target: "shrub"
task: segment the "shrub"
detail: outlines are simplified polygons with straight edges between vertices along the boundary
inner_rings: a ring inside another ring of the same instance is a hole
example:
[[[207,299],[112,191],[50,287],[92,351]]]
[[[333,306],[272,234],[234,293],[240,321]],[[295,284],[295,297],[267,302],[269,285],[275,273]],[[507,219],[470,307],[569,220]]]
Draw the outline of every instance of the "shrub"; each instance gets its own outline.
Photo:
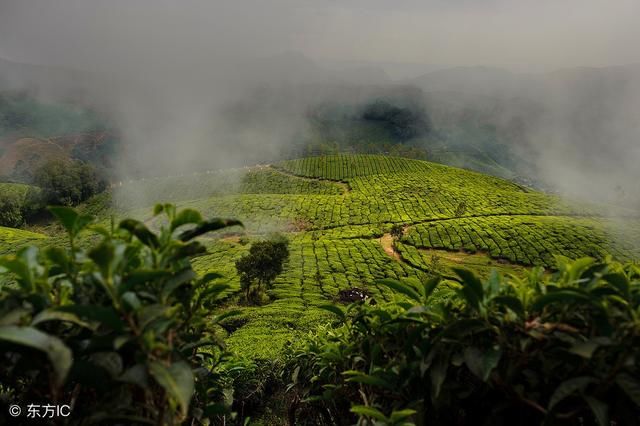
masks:
[[[42,201],[44,205],[49,204],[69,206],[77,205],[81,202],[102,191],[106,188],[106,183],[98,174],[93,167],[88,164],[77,161],[69,161],[53,160],[44,164],[35,171],[33,180],[35,185],[39,186],[42,190]]]
[[[390,233],[394,240],[398,240],[399,239],[403,236],[404,232],[404,226],[400,224],[393,224],[390,230]]]
[[[326,307],[339,317],[341,325],[322,329],[292,350],[284,375],[289,378],[293,401],[308,401],[293,408],[301,424],[306,418],[310,424],[347,424],[359,418],[360,424],[482,425],[596,424],[602,426],[613,424],[640,425],[640,268],[633,264],[623,265],[609,260],[599,263],[587,257],[573,262],[558,257],[558,272],[549,278],[536,268],[526,281],[494,275],[482,283],[469,271],[456,270],[460,280],[441,283],[439,277],[423,283],[384,281],[397,295],[394,301],[383,305],[353,304],[345,311],[334,306]]]
[[[22,198],[17,194],[7,193],[0,196],[0,226],[13,227],[20,227],[24,222],[22,207]]]
[[[270,287],[277,276],[282,272],[284,262],[289,258],[288,242],[285,237],[277,236],[270,240],[260,241],[253,244],[250,249],[248,254],[236,261],[236,268],[240,277],[241,287],[245,294],[245,298],[247,302],[255,302],[259,301],[263,291]]]
[[[0,273],[12,276],[13,284],[0,288],[0,380],[3,399],[38,404],[69,404],[73,411],[70,418],[74,424],[126,424],[141,423],[172,424],[188,419],[193,422],[219,419],[229,412],[229,395],[238,362],[227,354],[213,327],[231,313],[215,312],[216,301],[226,286],[212,283],[219,275],[212,273],[198,278],[192,268],[190,258],[204,252],[205,248],[193,239],[206,232],[239,224],[235,221],[215,219],[204,221],[198,212],[189,209],[178,211],[172,205],[158,205],[154,215],[164,214],[167,219],[156,234],[141,222],[128,218],[109,228],[92,224],[92,218],[65,207],[49,208],[66,230],[69,238],[69,248],[51,247],[43,250],[33,247],[22,249],[17,254],[0,258]],[[99,238],[81,240],[78,234],[91,229]],[[0,423],[11,423],[10,418],[0,418]],[[6,408],[0,415],[7,416]]]
[[[465,201],[463,200],[458,203],[456,208],[454,214],[455,217],[459,217],[463,216],[466,212],[467,210],[467,206]]]

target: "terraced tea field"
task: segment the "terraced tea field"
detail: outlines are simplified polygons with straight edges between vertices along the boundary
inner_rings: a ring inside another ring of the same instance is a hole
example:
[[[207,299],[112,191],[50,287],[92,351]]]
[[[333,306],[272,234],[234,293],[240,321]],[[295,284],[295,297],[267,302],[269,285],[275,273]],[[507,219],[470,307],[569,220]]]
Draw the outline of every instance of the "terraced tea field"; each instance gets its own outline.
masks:
[[[640,258],[640,220],[633,218],[633,212],[618,210],[618,218],[600,216],[598,207],[569,201],[531,190],[502,179],[422,161],[381,156],[345,155],[287,161],[271,166],[164,179],[166,191],[156,190],[155,201],[168,197],[180,204],[201,210],[204,214],[240,218],[245,224],[248,241],[273,232],[285,232],[291,241],[291,256],[284,273],[279,277],[270,293],[272,303],[258,308],[244,308],[242,326],[228,337],[229,346],[246,351],[249,347],[259,357],[273,357],[291,336],[326,318],[315,306],[336,300],[340,290],[358,287],[379,298],[390,297],[375,284],[379,278],[422,277],[431,273],[450,274],[450,267],[466,267],[486,276],[494,269],[523,276],[531,265],[554,266],[553,254],[562,254],[570,257],[611,255],[623,259]],[[208,238],[209,254],[196,260],[198,271],[222,271],[233,292],[240,290],[233,262],[248,250],[250,244],[236,237]],[[390,238],[389,231],[394,223],[404,226],[404,234],[397,242]],[[155,184],[136,182],[136,193],[154,194]]]
[[[272,302],[260,307],[241,307],[243,314],[227,339],[229,346],[257,358],[273,359],[291,337],[305,332],[328,316],[316,306],[337,300],[339,291],[357,287],[377,298],[391,297],[375,283],[380,278],[422,277],[434,273],[450,274],[451,266],[464,266],[487,276],[493,268],[522,276],[531,265],[554,266],[553,255],[602,257],[609,254],[621,259],[640,259],[640,221],[631,211],[617,210],[614,217],[602,217],[597,206],[573,202],[531,190],[502,179],[423,161],[372,155],[340,155],[288,161],[273,165],[122,183],[112,190],[119,214],[135,215],[148,221],[153,202],[169,201],[201,210],[205,216],[233,217],[244,221],[245,229],[205,238],[210,253],[194,260],[198,272],[214,271],[222,273],[230,287],[228,294],[231,305],[240,288],[234,261],[248,251],[251,242],[273,232],[285,233],[290,240],[290,259],[269,293]],[[389,233],[393,225],[402,225],[404,233],[396,242]]]
[[[21,247],[32,244],[41,244],[46,240],[47,236],[39,233],[23,230],[11,228],[3,227],[0,226],[0,255],[11,253],[20,248]]]

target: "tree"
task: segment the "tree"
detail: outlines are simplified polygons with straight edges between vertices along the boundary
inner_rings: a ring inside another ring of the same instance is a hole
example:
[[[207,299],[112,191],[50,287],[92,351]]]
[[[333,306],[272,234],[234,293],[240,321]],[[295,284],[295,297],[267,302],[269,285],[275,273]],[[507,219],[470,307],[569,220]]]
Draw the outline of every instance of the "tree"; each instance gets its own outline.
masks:
[[[0,226],[13,227],[18,227],[22,225],[24,221],[22,210],[22,203],[19,195],[9,193],[7,194],[3,194],[0,198]]]
[[[106,183],[90,165],[77,161],[73,161],[51,160],[41,166],[34,174],[34,183],[42,189],[42,195],[44,204],[52,204],[70,206],[76,205],[96,194],[102,191],[106,188]]]
[[[418,136],[429,132],[430,126],[426,114],[419,106],[415,105],[411,107],[399,106],[393,104],[388,101],[382,99],[378,99],[365,106],[361,116],[362,120],[367,122],[378,123],[385,127],[396,140],[403,142]]]
[[[464,201],[460,201],[455,210],[454,215],[456,217],[460,217],[464,215],[465,214],[467,210],[467,206],[465,201],[463,200]]]
[[[289,258],[288,240],[281,236],[277,236],[271,239],[254,243],[251,247],[248,254],[236,261],[236,268],[240,277],[241,287],[245,293],[245,299],[249,302],[256,302],[263,290],[270,287],[277,276],[282,272],[284,262]]]
[[[403,225],[399,224],[395,224],[390,228],[390,233],[394,240],[400,239],[404,233],[404,229]]]

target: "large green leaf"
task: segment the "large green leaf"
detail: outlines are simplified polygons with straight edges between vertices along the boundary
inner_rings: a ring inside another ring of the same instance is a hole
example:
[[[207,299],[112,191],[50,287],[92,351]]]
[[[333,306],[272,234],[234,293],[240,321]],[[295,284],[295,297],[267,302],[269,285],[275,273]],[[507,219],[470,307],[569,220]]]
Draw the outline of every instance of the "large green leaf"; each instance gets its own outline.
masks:
[[[595,398],[588,396],[584,396],[585,401],[587,402],[596,419],[598,426],[610,426],[608,410],[609,407],[605,403]]]
[[[408,284],[396,280],[388,279],[383,279],[375,281],[379,284],[390,288],[399,293],[403,294],[416,302],[421,302],[421,297],[417,290]]]
[[[481,281],[471,272],[465,269],[459,268],[451,268],[461,279],[463,286],[462,291],[468,304],[474,308],[478,309],[484,298],[484,290]]]
[[[582,376],[569,379],[563,382],[556,388],[549,401],[548,409],[551,410],[559,403],[563,400],[579,391],[583,391],[589,384],[596,382],[595,378],[586,376]]]
[[[61,321],[66,322],[73,323],[82,327],[91,328],[90,324],[82,320],[76,315],[72,313],[53,309],[46,309],[37,314],[31,321],[31,325],[34,326],[40,323],[50,321]]]
[[[113,244],[107,241],[103,241],[88,252],[88,255],[94,262],[99,268],[103,277],[107,277],[111,275],[112,266],[115,256],[115,249]]]
[[[425,301],[428,299],[437,287],[441,281],[441,277],[435,277],[428,280],[424,283],[423,290],[423,296]]]
[[[47,354],[51,362],[56,375],[56,380],[59,385],[63,383],[72,364],[72,352],[61,340],[54,336],[52,336],[32,327],[8,326],[0,327],[0,339],[5,341],[39,350]]]
[[[165,390],[170,397],[176,401],[181,410],[182,416],[186,416],[188,409],[194,390],[194,380],[192,371],[188,364],[182,361],[172,364],[166,368],[163,364],[154,361],[149,364],[149,371],[152,376]]]
[[[353,413],[363,417],[367,417],[378,420],[382,422],[386,422],[388,420],[386,416],[381,412],[377,409],[373,407],[361,405],[356,405],[351,407],[350,411]]]
[[[520,317],[524,317],[525,313],[524,307],[521,301],[517,298],[513,296],[497,296],[491,300],[496,304],[504,306],[510,309]]]
[[[90,355],[89,360],[92,364],[106,371],[111,377],[116,378],[122,373],[123,369],[123,362],[121,356],[117,352],[109,351],[103,352],[96,352]]]
[[[606,281],[620,293],[620,295],[628,299],[629,297],[630,284],[628,278],[624,274],[620,273],[611,273],[603,276],[602,278]]]
[[[405,409],[401,410],[393,411],[390,416],[389,419],[392,423],[396,423],[413,415],[417,413],[417,411],[412,409]]]
[[[501,350],[498,348],[483,349],[475,347],[467,347],[464,352],[464,359],[467,366],[472,373],[482,380],[486,382],[494,368],[498,365],[502,354]]]
[[[69,234],[74,237],[82,230],[93,221],[93,217],[88,215],[80,215],[77,211],[70,207],[56,206],[51,206],[47,208],[58,220]]]
[[[171,271],[163,270],[154,270],[138,269],[125,276],[121,284],[118,289],[118,293],[123,293],[141,284],[144,284],[150,282],[157,282],[172,275]]]
[[[209,232],[232,226],[243,226],[242,222],[237,220],[227,219],[222,219],[217,218],[205,221],[194,228],[186,231],[180,234],[178,238],[182,241],[188,241],[194,238]]]
[[[182,285],[187,283],[191,281],[196,278],[195,272],[189,267],[177,273],[169,278],[162,289],[162,293],[163,297],[167,297],[176,289]]]
[[[199,224],[202,222],[202,218],[201,214],[197,211],[192,209],[182,209],[171,222],[170,227],[172,232],[179,227],[188,224]]]
[[[531,307],[532,311],[540,311],[550,304],[555,303],[567,304],[584,303],[592,303],[592,301],[588,295],[573,289],[560,289],[562,290],[553,291],[541,296],[535,301]]]
[[[447,372],[449,365],[448,359],[444,358],[438,358],[432,365],[430,369],[430,376],[432,388],[431,389],[433,397],[436,398],[440,395],[441,388],[446,378]]]
[[[344,381],[349,382],[354,382],[374,386],[381,387],[389,389],[393,389],[393,384],[386,380],[378,376],[370,375],[358,371],[350,370],[341,373],[346,376],[350,376]]]
[[[319,308],[328,311],[338,316],[341,320],[345,320],[345,314],[344,310],[339,307],[335,305],[325,304],[326,305],[321,305],[317,307]]]
[[[127,230],[129,232],[137,238],[144,244],[150,247],[159,247],[159,242],[157,236],[153,233],[141,222],[137,220],[131,219],[125,219],[119,223],[119,228]]]
[[[590,359],[595,351],[602,346],[606,346],[611,344],[611,339],[605,337],[593,338],[585,341],[574,343],[568,351],[582,357],[586,359]]]
[[[107,326],[116,331],[122,331],[124,327],[124,323],[115,310],[110,307],[94,305],[68,305],[56,309],[60,311],[72,313],[80,318],[91,321],[94,321]]]
[[[15,256],[11,255],[12,256],[0,257],[0,267],[3,267],[10,272],[14,274],[18,277],[18,281],[20,285],[24,290],[28,291],[32,290],[34,285],[33,280],[32,272],[28,265],[21,259]]]
[[[620,387],[635,404],[640,408],[640,381],[636,376],[635,378],[630,375],[625,373],[620,373],[616,378],[616,382]]]
[[[143,364],[137,364],[124,371],[117,380],[129,383],[134,384],[144,389],[148,387],[148,374],[147,370]]]
[[[569,278],[571,282],[574,282],[581,278],[585,271],[586,271],[595,263],[595,259],[587,257],[581,258],[569,263],[567,267],[567,270],[569,274]]]

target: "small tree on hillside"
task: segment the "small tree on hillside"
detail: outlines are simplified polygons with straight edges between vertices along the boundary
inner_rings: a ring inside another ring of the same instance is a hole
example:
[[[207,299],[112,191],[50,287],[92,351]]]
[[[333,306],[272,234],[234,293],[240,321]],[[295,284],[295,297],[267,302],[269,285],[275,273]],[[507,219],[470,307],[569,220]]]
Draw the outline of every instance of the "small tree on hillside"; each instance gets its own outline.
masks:
[[[456,217],[460,217],[464,215],[465,214],[467,210],[467,206],[465,201],[463,200],[464,201],[460,201],[455,210],[454,214]]]
[[[34,183],[42,189],[43,204],[50,204],[70,206],[79,204],[81,202],[102,191],[106,188],[106,183],[98,174],[93,167],[88,164],[76,161],[70,161],[52,160],[41,166],[34,174]]]
[[[24,221],[20,197],[16,194],[4,194],[0,199],[0,226],[13,227],[18,227],[22,225]]]
[[[272,239],[258,242],[253,244],[250,249],[248,254],[236,261],[236,268],[240,277],[241,287],[248,302],[256,302],[264,290],[270,287],[277,276],[282,272],[284,262],[289,258],[288,240],[281,235]]]
[[[401,238],[404,232],[404,228],[403,225],[399,224],[395,224],[390,228],[390,233],[394,240],[397,240]]]

